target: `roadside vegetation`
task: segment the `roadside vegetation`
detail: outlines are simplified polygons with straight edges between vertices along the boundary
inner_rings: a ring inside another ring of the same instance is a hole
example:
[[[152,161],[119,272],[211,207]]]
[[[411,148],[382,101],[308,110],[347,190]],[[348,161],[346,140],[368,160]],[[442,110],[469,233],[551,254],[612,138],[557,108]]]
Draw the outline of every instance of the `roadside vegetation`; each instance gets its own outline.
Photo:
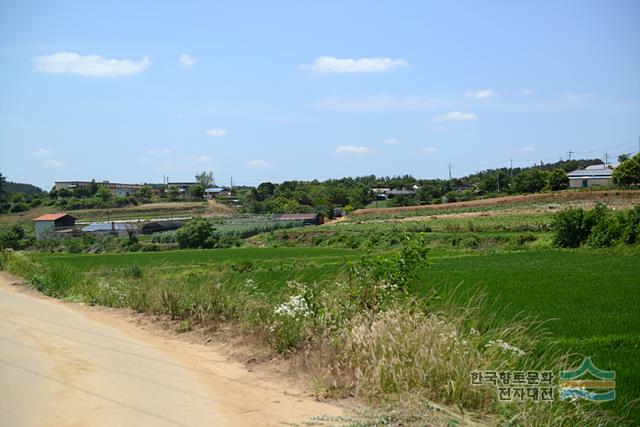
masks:
[[[177,329],[184,331],[195,325],[217,326],[231,324],[300,363],[315,377],[317,394],[324,396],[357,396],[375,404],[394,404],[411,396],[412,404],[402,413],[395,413],[396,420],[416,420],[428,415],[434,404],[453,409],[451,418],[463,421],[477,416],[518,425],[613,425],[621,420],[603,413],[594,405],[569,402],[508,404],[497,403],[495,389],[472,386],[469,380],[471,370],[506,369],[559,369],[570,349],[551,339],[549,329],[531,317],[513,314],[513,310],[496,310],[488,294],[483,297],[473,290],[451,289],[437,277],[448,274],[441,264],[449,258],[431,258],[422,236],[416,235],[400,244],[399,250],[381,254],[329,249],[234,249],[218,251],[188,251],[166,252],[161,259],[155,254],[89,255],[29,255],[22,253],[4,254],[3,267],[28,279],[35,288],[54,297],[169,316],[179,322]],[[475,270],[463,263],[455,263],[470,278]],[[561,265],[565,260],[548,257],[546,263]],[[626,257],[618,257],[620,261],[633,268]],[[592,265],[594,271],[608,263]],[[620,271],[621,266],[612,266],[611,271]],[[549,281],[556,275],[552,270],[548,275]],[[482,257],[469,255],[469,261]],[[522,281],[514,280],[513,285],[522,285]]]

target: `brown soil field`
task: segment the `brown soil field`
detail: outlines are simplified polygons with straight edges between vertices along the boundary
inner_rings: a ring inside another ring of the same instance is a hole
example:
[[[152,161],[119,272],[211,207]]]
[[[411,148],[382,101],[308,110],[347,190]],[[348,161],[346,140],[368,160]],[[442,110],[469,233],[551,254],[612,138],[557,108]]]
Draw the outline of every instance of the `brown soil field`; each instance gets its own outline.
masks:
[[[441,204],[387,208],[374,208],[362,209],[352,212],[350,217],[418,212],[426,210],[448,210],[464,208],[485,207],[511,205],[524,205],[546,203],[558,204],[569,202],[585,202],[611,204],[618,203],[627,206],[640,203],[640,190],[615,190],[579,191],[571,190],[549,193],[544,193],[499,197]]]

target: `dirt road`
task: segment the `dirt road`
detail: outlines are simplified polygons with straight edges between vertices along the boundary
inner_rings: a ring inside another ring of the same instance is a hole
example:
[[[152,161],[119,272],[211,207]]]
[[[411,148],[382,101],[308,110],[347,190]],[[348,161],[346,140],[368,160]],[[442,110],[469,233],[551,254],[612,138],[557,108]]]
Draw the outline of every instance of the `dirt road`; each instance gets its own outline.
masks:
[[[0,273],[0,425],[5,426],[236,426],[296,425],[308,421],[310,416],[341,415],[342,408],[317,402],[275,378],[264,378],[203,345],[189,345],[170,338],[157,336],[109,313],[94,313],[87,308],[47,298],[10,284],[12,278]]]

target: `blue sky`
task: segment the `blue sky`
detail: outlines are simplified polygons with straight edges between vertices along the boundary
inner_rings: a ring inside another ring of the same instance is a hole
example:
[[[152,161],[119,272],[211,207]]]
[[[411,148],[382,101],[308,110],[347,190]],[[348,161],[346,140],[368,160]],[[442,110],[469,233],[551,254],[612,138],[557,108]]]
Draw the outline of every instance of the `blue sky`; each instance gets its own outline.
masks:
[[[640,123],[640,1],[617,1],[453,2],[431,1],[115,2],[0,2],[0,172],[11,180],[33,183],[49,189],[55,180],[95,179],[124,182],[161,182],[165,174],[173,181],[190,180],[197,171],[211,170],[219,183],[255,184],[266,181],[409,173],[422,178],[447,177],[450,162],[455,176],[494,166],[558,160],[573,149],[575,157],[599,157],[637,151]]]

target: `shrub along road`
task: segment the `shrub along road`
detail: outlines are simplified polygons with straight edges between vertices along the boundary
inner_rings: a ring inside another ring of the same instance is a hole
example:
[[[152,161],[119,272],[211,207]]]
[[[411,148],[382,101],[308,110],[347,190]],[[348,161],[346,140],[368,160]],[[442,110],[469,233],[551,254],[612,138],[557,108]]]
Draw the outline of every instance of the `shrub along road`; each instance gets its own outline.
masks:
[[[224,426],[277,425],[308,420],[313,415],[340,415],[343,409],[301,397],[286,384],[264,379],[265,374],[253,373],[203,345],[189,345],[171,338],[161,338],[135,327],[115,314],[61,302],[10,285],[12,278],[0,272],[0,416],[3,425],[20,426],[85,426]]]

